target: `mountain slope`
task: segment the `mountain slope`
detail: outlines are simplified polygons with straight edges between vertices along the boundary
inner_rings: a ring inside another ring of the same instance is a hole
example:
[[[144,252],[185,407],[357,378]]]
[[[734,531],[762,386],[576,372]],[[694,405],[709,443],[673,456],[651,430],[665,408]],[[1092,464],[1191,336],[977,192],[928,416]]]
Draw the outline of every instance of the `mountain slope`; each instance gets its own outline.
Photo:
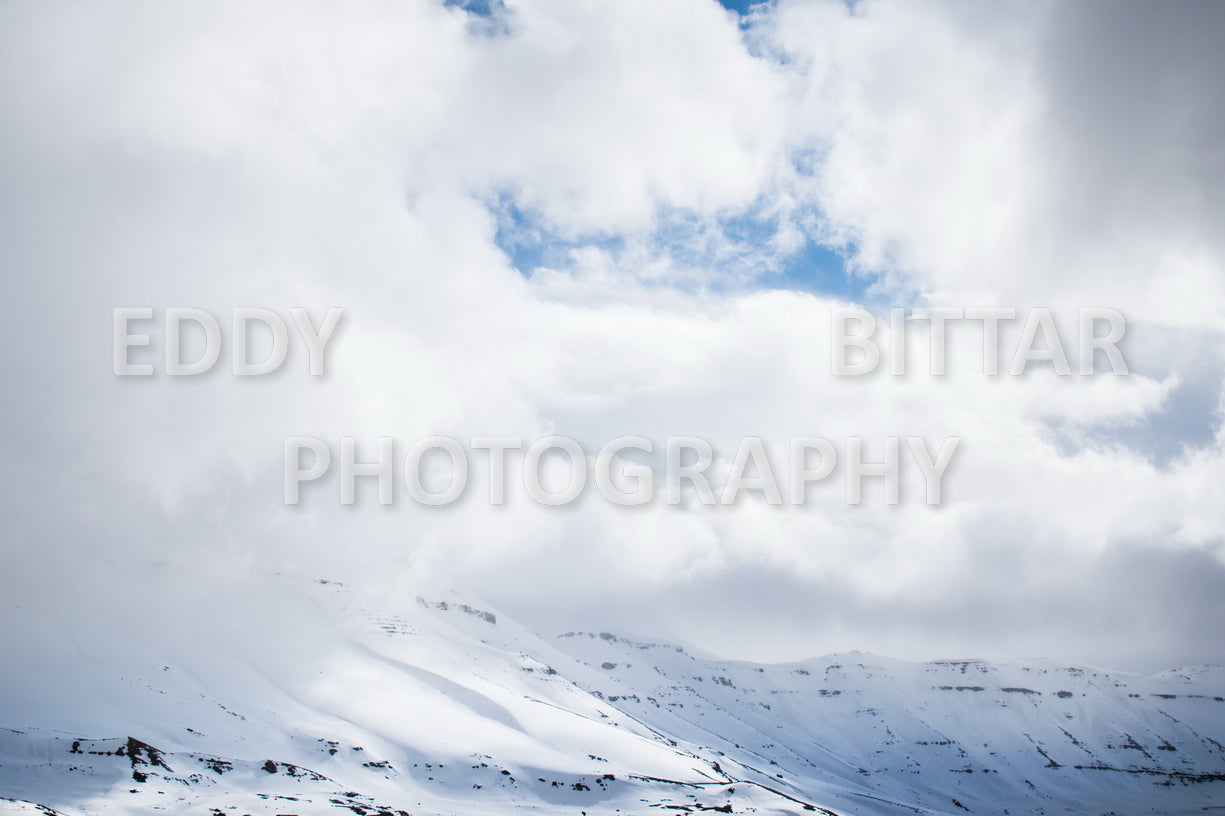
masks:
[[[899,662],[856,653],[774,666],[703,659],[673,645],[628,639],[609,633],[571,633],[547,640],[493,612],[452,599],[366,598],[339,583],[320,581],[311,584],[309,657],[240,652],[223,659],[184,645],[142,649],[132,644],[75,686],[92,689],[87,701],[15,682],[13,687],[35,702],[3,708],[11,730],[0,731],[0,795],[69,814],[182,812],[287,813],[571,813],[720,812],[876,814],[913,813],[1200,813],[1225,799],[1225,674],[1216,667],[1141,677],[1045,663],[997,665],[977,661]],[[111,729],[111,733],[65,731],[75,713],[82,729]],[[31,812],[0,800],[0,812]]]

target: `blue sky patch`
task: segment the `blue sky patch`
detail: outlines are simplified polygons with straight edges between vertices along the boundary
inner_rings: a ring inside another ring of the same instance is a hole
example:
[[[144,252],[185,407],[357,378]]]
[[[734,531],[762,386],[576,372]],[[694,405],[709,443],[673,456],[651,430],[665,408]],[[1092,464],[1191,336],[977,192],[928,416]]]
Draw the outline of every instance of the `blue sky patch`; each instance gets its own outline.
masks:
[[[636,250],[644,243],[652,256],[669,258],[679,270],[676,279],[667,283],[680,290],[731,291],[749,289],[784,289],[865,302],[874,278],[851,274],[848,260],[854,253],[854,246],[833,246],[811,235],[797,248],[781,249],[776,238],[779,227],[777,218],[752,211],[722,218],[701,218],[689,211],[661,211],[655,230],[647,235],[593,234],[565,237],[555,230],[534,209],[523,207],[511,191],[502,191],[489,204],[496,217],[495,243],[519,272],[529,279],[537,268],[565,269],[570,267],[573,250],[594,247],[623,260],[631,241]]]
[[[1085,448],[1122,447],[1141,455],[1159,469],[1167,469],[1188,450],[1206,447],[1212,444],[1223,420],[1218,405],[1225,370],[1218,368],[1181,374],[1182,382],[1169,393],[1161,409],[1130,425],[1103,424],[1076,431],[1058,422],[1048,422],[1059,448],[1065,455],[1075,455]]]

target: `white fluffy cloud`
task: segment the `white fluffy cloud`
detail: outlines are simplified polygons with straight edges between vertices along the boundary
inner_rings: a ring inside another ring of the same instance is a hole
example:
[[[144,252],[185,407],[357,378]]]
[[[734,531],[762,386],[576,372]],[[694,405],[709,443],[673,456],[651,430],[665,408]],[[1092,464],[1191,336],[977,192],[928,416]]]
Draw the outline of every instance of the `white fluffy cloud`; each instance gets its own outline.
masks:
[[[1216,95],[1218,10],[1188,4],[1132,24],[1109,6],[777,2],[742,20],[712,2],[592,3],[512,2],[491,22],[442,4],[185,8],[134,4],[115,14],[55,5],[2,10],[0,252],[14,307],[5,323],[4,502],[10,525],[2,582],[14,626],[46,606],[51,581],[121,597],[145,583],[218,583],[279,570],[376,582],[431,581],[486,595],[541,624],[572,614],[758,658],[858,647],[908,656],[1045,654],[1131,666],[1221,657],[1215,632],[1222,520],[1211,485],[1219,483],[1223,239]],[[728,460],[741,436],[761,435],[780,459],[790,436],[864,437],[874,457],[884,436],[962,437],[942,508],[924,506],[917,472],[906,470],[903,505],[846,507],[837,480],[815,488],[808,507],[774,509],[750,500],[731,508],[613,508],[590,496],[566,510],[483,504],[479,479],[461,504],[435,511],[413,506],[399,489],[395,508],[336,506],[333,480],[292,511],[280,503],[281,442],[287,435],[356,436],[370,453],[376,437],[519,435],[529,439],[567,433],[594,450],[615,435],[705,435]],[[1070,321],[1079,306],[1116,306],[1128,317],[1131,376],[986,378],[977,369],[978,335],[954,327],[948,377],[925,376],[919,331],[909,377],[831,378],[828,321],[835,296],[791,291],[764,272],[808,241],[840,247],[873,306],[1052,306]],[[237,306],[347,308],[325,381],[307,381],[301,352],[268,380],[121,381],[109,374],[110,309],[135,304],[205,307],[221,317]],[[520,229],[550,253],[539,267],[516,269],[507,249]]]

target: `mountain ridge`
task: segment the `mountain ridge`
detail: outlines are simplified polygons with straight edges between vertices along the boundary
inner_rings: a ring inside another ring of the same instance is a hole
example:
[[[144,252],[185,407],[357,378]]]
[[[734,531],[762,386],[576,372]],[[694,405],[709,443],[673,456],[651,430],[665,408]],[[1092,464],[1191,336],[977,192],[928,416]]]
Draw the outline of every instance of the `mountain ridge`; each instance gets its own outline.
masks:
[[[602,632],[571,631],[543,638],[487,604],[424,597],[368,598],[345,584],[323,580],[292,587],[338,623],[315,631],[307,662],[275,655],[224,662],[186,647],[176,655],[149,653],[140,667],[127,660],[119,682],[104,665],[90,679],[114,710],[105,724],[125,724],[128,736],[95,742],[111,746],[109,758],[70,750],[82,737],[44,727],[33,705],[27,722],[13,722],[13,706],[4,707],[11,730],[0,733],[0,793],[66,814],[172,812],[182,809],[275,814],[313,812],[448,814],[500,812],[622,814],[667,810],[681,812],[878,814],[1057,813],[1202,813],[1225,796],[1225,667],[1181,667],[1146,676],[1043,661],[997,664],[972,658],[913,662],[848,651],[777,665],[699,657],[681,645]],[[127,738],[161,756],[169,769],[114,754]]]

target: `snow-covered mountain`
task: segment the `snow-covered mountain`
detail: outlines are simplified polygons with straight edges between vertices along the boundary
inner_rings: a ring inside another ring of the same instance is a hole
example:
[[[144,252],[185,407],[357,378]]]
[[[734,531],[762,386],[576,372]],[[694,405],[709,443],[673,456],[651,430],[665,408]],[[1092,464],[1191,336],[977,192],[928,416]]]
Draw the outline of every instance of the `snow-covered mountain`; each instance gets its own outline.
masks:
[[[0,813],[233,813],[484,814],[523,811],[545,814],[741,813],[928,814],[1191,814],[1225,809],[1225,669],[1199,668],[1141,676],[1044,663],[996,665],[972,660],[908,663],[855,653],[778,666],[704,659],[676,646],[596,631],[544,638],[477,604],[442,598],[369,599],[336,582],[317,581],[309,589],[320,608],[311,632],[311,665],[267,653],[216,655],[191,649],[129,648],[121,658],[81,665],[77,685],[46,681],[63,699],[51,706],[37,692],[37,672],[12,668],[8,693],[30,697],[30,707],[10,697],[0,735]]]

